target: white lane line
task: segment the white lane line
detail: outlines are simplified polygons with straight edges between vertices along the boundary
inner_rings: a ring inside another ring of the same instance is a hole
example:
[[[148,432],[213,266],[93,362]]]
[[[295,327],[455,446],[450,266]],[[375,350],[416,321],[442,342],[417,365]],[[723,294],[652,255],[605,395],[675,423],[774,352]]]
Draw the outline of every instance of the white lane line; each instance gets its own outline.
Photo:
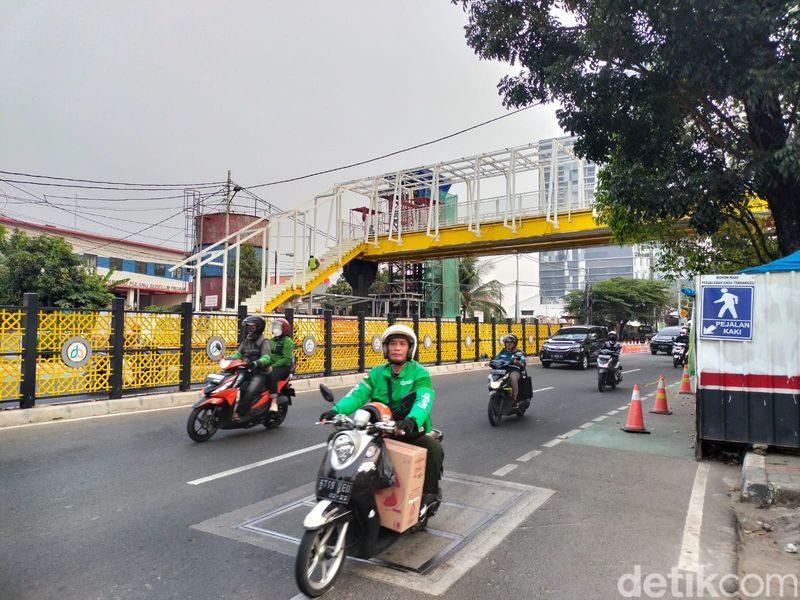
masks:
[[[581,432],[581,430],[579,429],[573,429],[568,432],[563,434],[559,436],[558,437],[562,439],[567,439]]]
[[[551,448],[556,445],[562,442],[564,438],[556,438],[546,443],[542,444],[545,447]]]
[[[198,485],[221,478],[255,468],[276,462],[302,454],[323,448],[327,446],[327,442],[304,448],[298,450],[274,457],[246,465],[187,482],[187,484],[194,485]]]
[[[626,410],[629,408],[629,404],[626,404],[621,406],[616,410],[622,411]]]
[[[653,394],[655,393],[652,393],[648,394],[644,396],[645,398],[649,398],[655,395]]]
[[[587,422],[580,426],[579,425],[580,429],[587,429],[596,424],[593,422]]]
[[[634,369],[628,370],[621,372],[624,374],[626,374],[636,372],[641,370],[641,368],[638,368]]]
[[[527,462],[533,458],[534,458],[540,454],[541,454],[541,451],[537,450],[533,450],[517,458],[516,461],[521,462]]]
[[[536,393],[549,390],[556,389],[552,386],[548,387],[547,387],[534,390],[533,391],[532,393]]]
[[[611,416],[615,415],[620,411],[617,409],[613,410],[612,410],[606,413],[607,416]]]
[[[709,463],[702,463],[698,466],[689,502],[678,566],[679,570],[694,572],[698,572],[700,557],[700,536],[702,523],[704,499],[709,469]]]
[[[592,420],[595,422],[600,422],[608,418],[608,416],[604,415],[602,415]]]
[[[519,465],[515,464],[508,464],[503,467],[499,469],[492,473],[492,475],[500,477],[504,476],[508,473],[515,469]]]

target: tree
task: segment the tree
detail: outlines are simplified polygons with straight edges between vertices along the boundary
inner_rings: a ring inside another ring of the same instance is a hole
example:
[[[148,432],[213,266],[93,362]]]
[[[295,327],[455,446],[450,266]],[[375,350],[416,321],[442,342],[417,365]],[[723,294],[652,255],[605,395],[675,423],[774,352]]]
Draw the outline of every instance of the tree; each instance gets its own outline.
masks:
[[[41,305],[75,308],[103,308],[109,305],[114,296],[110,290],[124,281],[111,281],[112,272],[102,276],[87,268],[73,252],[72,246],[62,238],[46,235],[30,237],[18,229],[8,236],[4,229],[0,228],[0,304],[21,305],[23,293],[34,292],[38,294]]]
[[[261,290],[261,263],[256,254],[253,244],[241,244],[240,249],[239,288],[239,298],[241,303],[242,302]],[[233,306],[235,299],[235,269],[233,276],[228,278],[227,295],[227,306]]]
[[[502,284],[496,280],[483,283],[477,257],[469,256],[460,258],[459,265],[459,277],[461,297],[462,317],[472,317],[476,311],[481,311],[487,318],[504,318],[506,314],[499,301],[502,293]]]
[[[327,288],[326,293],[332,294],[343,295],[352,295],[353,291],[351,285],[349,284],[344,276],[340,276],[338,280]]]
[[[707,237],[692,235],[676,229],[666,229],[647,239],[657,239],[655,246],[657,253],[652,269],[670,279],[688,278],[698,274],[713,273],[733,273],[745,268],[769,262],[757,249],[756,244],[744,242],[751,238],[740,224],[730,221],[723,224],[717,232]],[[766,239],[766,243],[774,248],[776,244],[775,239]],[[769,230],[769,225],[765,224],[762,229]],[[758,217],[759,221],[766,218]]]
[[[631,279],[617,277],[593,283],[584,290],[574,290],[567,293],[564,298],[565,311],[571,315],[579,315],[583,321],[611,325],[619,334],[628,321],[635,320],[646,322],[653,322],[655,315],[662,313],[664,308],[668,305],[670,296],[665,283],[657,280],[639,279]]]
[[[619,0],[455,0],[468,12],[467,42],[481,58],[502,60],[521,67],[518,74],[504,77],[498,86],[507,107],[559,100],[563,106],[557,113],[561,127],[579,137],[574,149],[584,157],[604,165],[599,189],[606,220],[614,230],[616,217],[624,214],[637,223],[684,220],[703,237],[714,233],[741,208],[745,198],[764,198],[773,217],[779,253],[785,255],[800,249],[800,152],[798,148],[798,103],[800,99],[800,15],[795,0],[760,2],[753,0],[638,0],[634,2]]]

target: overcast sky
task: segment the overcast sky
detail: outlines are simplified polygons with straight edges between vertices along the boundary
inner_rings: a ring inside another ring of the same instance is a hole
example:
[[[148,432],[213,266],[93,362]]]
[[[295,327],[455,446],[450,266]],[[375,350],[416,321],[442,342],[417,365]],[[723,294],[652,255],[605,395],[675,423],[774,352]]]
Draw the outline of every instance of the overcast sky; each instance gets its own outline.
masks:
[[[80,1],[6,0],[0,3],[0,170],[94,180],[167,184],[222,181],[230,168],[236,182],[246,186],[304,174],[370,158],[446,135],[506,113],[495,87],[509,66],[478,60],[464,39],[465,14],[446,0],[212,2],[205,0],[135,1]],[[554,118],[556,106],[536,107],[452,139],[368,165],[291,184],[258,189],[258,194],[279,207],[296,206],[340,181],[518,145],[563,134]],[[52,196],[105,198],[132,197],[132,193],[0,183],[0,210],[9,216],[71,227],[75,226],[74,200]],[[79,200],[78,229],[122,236],[179,212],[182,198],[119,203]],[[180,215],[141,234],[140,241],[182,247],[184,218]],[[513,259],[497,263],[501,281],[514,279]],[[35,203],[43,193],[62,211]],[[166,196],[164,192],[139,193],[142,197]]]

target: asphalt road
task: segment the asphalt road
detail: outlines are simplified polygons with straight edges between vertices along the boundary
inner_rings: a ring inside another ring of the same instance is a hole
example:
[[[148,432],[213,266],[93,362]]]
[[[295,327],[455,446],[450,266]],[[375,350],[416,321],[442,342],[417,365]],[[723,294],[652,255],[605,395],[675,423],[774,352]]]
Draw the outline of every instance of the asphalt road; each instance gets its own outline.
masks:
[[[0,430],[0,595],[7,599],[256,598],[290,599],[297,595],[291,557],[191,529],[192,525],[307,484],[310,493],[322,450],[309,451],[194,486],[187,482],[311,447],[324,441],[329,431],[313,424],[326,405],[317,392],[300,393],[279,430],[220,431],[210,442],[195,445],[185,433],[186,407]],[[653,392],[659,374],[664,373],[672,384],[680,379],[668,356],[624,355],[625,381],[615,392],[597,393],[595,370],[532,366],[534,403],[524,418],[506,418],[498,429],[490,426],[486,416],[487,397],[485,371],[438,376],[433,380],[437,393],[432,415],[435,427],[445,430],[445,470],[550,488],[558,492],[446,593],[445,598],[568,597],[619,597],[613,585],[638,563],[667,572],[679,553],[685,513],[696,465],[690,458],[649,455],[575,444],[545,444],[628,402],[634,382]],[[327,598],[400,598],[426,597],[345,573]],[[515,459],[536,449],[542,453],[524,464]],[[493,475],[510,463],[516,465],[504,475]]]

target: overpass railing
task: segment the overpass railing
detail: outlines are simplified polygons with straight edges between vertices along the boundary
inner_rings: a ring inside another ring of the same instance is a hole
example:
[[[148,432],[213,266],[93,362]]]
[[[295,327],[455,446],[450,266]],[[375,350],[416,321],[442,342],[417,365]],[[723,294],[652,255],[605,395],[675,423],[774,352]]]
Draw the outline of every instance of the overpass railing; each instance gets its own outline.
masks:
[[[116,398],[148,391],[189,390],[217,370],[218,359],[234,351],[242,339],[241,321],[247,316],[246,306],[240,306],[237,314],[193,312],[191,303],[183,303],[177,312],[156,313],[125,310],[123,299],[115,299],[110,310],[95,310],[40,307],[37,294],[25,294],[23,307],[0,307],[0,407],[17,402],[20,408],[31,408],[38,402],[74,401],[83,399]],[[288,309],[283,315],[292,325],[297,378],[363,372],[384,361],[380,339],[382,331],[394,321],[412,327],[418,336],[417,360],[426,365],[480,361],[502,349],[502,337],[509,332],[516,333],[522,349],[529,355],[538,354],[542,342],[560,326],[531,321],[493,320],[428,318],[404,320],[386,318],[333,316],[329,310],[319,315],[299,315]]]

